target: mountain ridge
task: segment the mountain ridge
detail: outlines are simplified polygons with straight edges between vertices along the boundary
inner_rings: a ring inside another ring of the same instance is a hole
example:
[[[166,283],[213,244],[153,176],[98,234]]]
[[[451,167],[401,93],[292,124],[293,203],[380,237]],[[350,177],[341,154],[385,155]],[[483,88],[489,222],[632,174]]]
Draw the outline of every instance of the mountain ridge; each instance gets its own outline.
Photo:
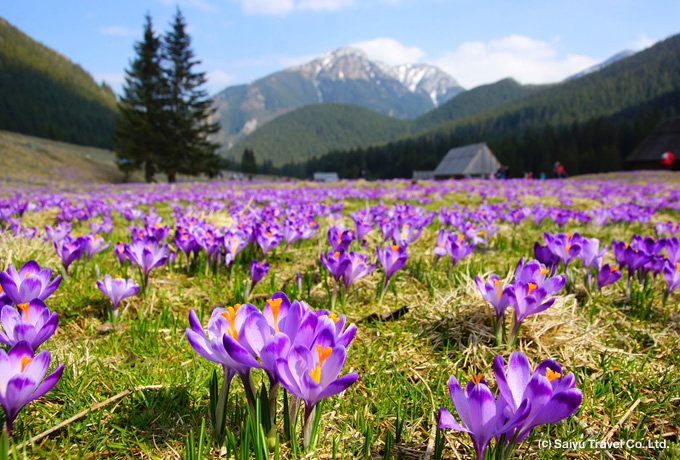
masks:
[[[414,118],[449,100],[464,91],[455,79],[434,66],[426,64],[405,64],[393,66],[369,59],[365,53],[357,48],[343,47],[328,51],[306,63],[284,69],[246,84],[227,87],[214,96],[214,106],[217,110],[214,119],[222,125],[222,132],[214,139],[223,145],[223,150],[228,150],[241,138],[278,116],[304,105],[320,103],[344,103],[358,105],[392,117],[404,119]]]

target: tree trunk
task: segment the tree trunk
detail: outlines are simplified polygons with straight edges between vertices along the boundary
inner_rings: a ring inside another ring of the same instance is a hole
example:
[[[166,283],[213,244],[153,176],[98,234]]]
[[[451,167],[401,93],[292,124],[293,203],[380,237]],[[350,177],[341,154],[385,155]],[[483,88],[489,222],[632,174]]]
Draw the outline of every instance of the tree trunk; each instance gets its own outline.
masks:
[[[173,183],[176,182],[176,173],[174,172],[170,172],[166,175],[168,176],[168,181],[169,183]]]

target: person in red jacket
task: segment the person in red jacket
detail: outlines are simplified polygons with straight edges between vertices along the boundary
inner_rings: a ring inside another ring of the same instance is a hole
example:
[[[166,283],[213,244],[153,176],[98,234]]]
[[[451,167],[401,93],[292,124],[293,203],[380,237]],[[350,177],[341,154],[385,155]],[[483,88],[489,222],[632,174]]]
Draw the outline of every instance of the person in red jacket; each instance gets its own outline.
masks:
[[[664,169],[666,169],[671,170],[674,159],[674,156],[672,152],[668,151],[662,154],[661,164]]]

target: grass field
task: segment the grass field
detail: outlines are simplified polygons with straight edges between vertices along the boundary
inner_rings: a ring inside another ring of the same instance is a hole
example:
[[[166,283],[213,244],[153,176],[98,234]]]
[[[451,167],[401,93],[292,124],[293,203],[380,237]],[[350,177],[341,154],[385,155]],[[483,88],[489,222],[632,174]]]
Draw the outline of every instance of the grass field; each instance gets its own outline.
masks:
[[[133,207],[149,213],[152,206],[170,228],[170,247],[180,215],[217,230],[239,224],[239,211],[278,207],[284,215],[294,209],[311,209],[320,226],[317,234],[282,251],[284,242],[263,257],[270,263],[269,274],[255,286],[250,301],[261,310],[271,295],[279,290],[316,308],[330,308],[333,279],[318,259],[331,248],[325,234],[332,223],[354,228],[349,213],[381,204],[388,210],[402,201],[435,213],[454,204],[468,207],[468,218],[484,206],[507,204],[507,209],[525,209],[526,216],[515,223],[493,217],[500,231],[451,269],[446,255],[432,269],[440,222],[436,217],[408,247],[408,263],[394,275],[382,303],[377,300],[384,270],[376,260],[376,246],[386,244],[377,225],[368,235],[365,248],[356,240],[349,248],[367,255],[377,268],[352,286],[342,311],[342,298],[333,310],[357,325],[357,336],[348,348],[343,375],[356,370],[358,382],[325,403],[318,447],[299,458],[435,458],[436,416],[441,406],[456,414],[446,386],[452,373],[463,384],[481,372],[496,395],[492,362],[499,353],[506,361],[512,351],[524,351],[533,367],[546,358],[558,361],[566,372],[573,372],[584,397],[579,412],[558,424],[539,426],[521,446],[515,458],[680,458],[680,315],[678,291],[672,292],[663,308],[662,298],[666,285],[661,275],[644,287],[634,279],[629,295],[624,278],[594,294],[585,290],[580,262],[573,261],[574,281],[569,291],[561,289],[552,307],[523,321],[515,346],[494,344],[494,310],[478,292],[473,278],[494,273],[510,279],[520,258],[533,258],[534,242],[543,243],[543,233],[576,232],[610,246],[603,261],[613,264],[612,239],[630,241],[634,234],[654,236],[655,223],[678,222],[678,177],[673,175],[631,174],[608,177],[606,181],[532,181],[417,183],[403,182],[277,185],[224,183],[92,187],[57,198],[21,218],[21,228],[55,226],[60,206],[89,207],[91,220],[73,221],[72,235],[90,233],[89,223],[110,214],[114,229],[106,240],[130,242],[129,226],[144,223],[126,220],[116,208]],[[122,301],[115,324],[111,324],[110,303],[95,284],[105,274],[141,279],[129,261],[122,269],[111,249],[74,263],[67,276],[53,247],[38,237],[15,236],[9,228],[0,236],[0,268],[18,267],[32,258],[65,278],[45,304],[59,315],[59,328],[44,346],[66,369],[53,391],[26,406],[17,417],[11,440],[14,458],[184,458],[186,437],[199,431],[204,419],[210,436],[208,383],[219,366],[200,357],[187,342],[188,313],[194,308],[204,327],[214,307],[244,303],[252,259],[264,260],[254,242],[241,252],[231,268],[209,266],[204,250],[188,265],[184,254],[151,272],[148,291]],[[572,217],[561,227],[550,218],[534,224],[536,204],[586,215],[610,207],[628,210],[631,220],[598,225]],[[8,133],[0,133],[0,145],[13,155],[32,154],[39,161],[67,162],[59,156],[59,143],[34,149]],[[234,379],[229,400],[228,425],[237,443],[244,438],[239,426],[247,405],[241,383]],[[474,458],[470,437],[454,430],[443,430],[443,458]],[[102,161],[113,166],[105,152],[86,149],[78,166],[65,165],[76,182],[87,176],[86,164]],[[277,457],[290,458],[303,447],[280,436]],[[19,187],[23,199],[36,202],[46,195],[45,189]],[[47,164],[18,179],[38,178],[52,184]],[[324,215],[316,203],[343,204],[342,211]],[[620,448],[591,447],[589,441],[630,443]],[[82,416],[39,439],[31,439],[83,412]],[[266,380],[262,371],[252,372],[256,389]],[[205,458],[219,458],[220,450],[207,438],[212,450]],[[568,448],[555,447],[559,441],[585,442]],[[0,197],[0,208],[12,206],[12,196]],[[6,169],[14,160],[4,155],[0,169]],[[512,323],[510,312],[504,317],[508,331]],[[101,178],[115,180],[113,169]],[[296,274],[301,273],[301,292],[296,284]],[[649,221],[637,218],[648,211]]]

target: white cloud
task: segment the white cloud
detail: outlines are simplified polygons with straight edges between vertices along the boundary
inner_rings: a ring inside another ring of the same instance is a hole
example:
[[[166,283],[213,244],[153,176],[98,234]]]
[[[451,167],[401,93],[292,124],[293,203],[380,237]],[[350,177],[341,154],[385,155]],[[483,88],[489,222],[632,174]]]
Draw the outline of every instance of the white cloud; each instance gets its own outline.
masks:
[[[294,9],[295,5],[293,0],[238,0],[241,5],[242,10],[246,13],[251,14],[278,15],[287,13]]]
[[[223,85],[221,86],[227,85],[234,81],[235,77],[222,70],[217,69],[211,71],[206,74],[207,81],[209,85],[218,85],[216,86]]]
[[[416,46],[406,46],[392,38],[381,38],[371,40],[352,43],[350,46],[358,48],[365,52],[371,59],[380,61],[390,65],[396,65],[406,63],[414,63],[420,61],[426,54],[423,50]]]
[[[217,6],[213,3],[209,1],[203,0],[157,0],[162,4],[173,7],[177,5],[182,7],[186,7],[199,9],[205,11],[211,12],[215,12],[219,10]]]
[[[248,14],[279,15],[284,15],[292,11],[297,10],[328,11],[335,11],[347,7],[356,5],[356,0],[235,0],[240,4],[243,11]]]
[[[138,31],[119,26],[109,26],[107,27],[100,28],[100,32],[104,35],[123,36],[135,36],[139,34]]]
[[[433,63],[454,77],[466,88],[472,88],[479,85],[494,82],[507,77],[512,77],[521,83],[550,83],[560,81],[573,74],[599,63],[600,60],[584,55],[568,55],[561,58],[552,43],[533,39],[529,37],[515,34],[494,40],[465,42],[453,51],[446,52],[438,58]]]
[[[354,6],[356,2],[353,0],[299,0],[297,7],[300,9],[307,9],[311,10],[320,11],[324,10],[333,11],[338,10],[345,7]]]
[[[643,50],[657,43],[657,40],[649,37],[644,33],[640,33],[637,38],[629,43],[635,51]]]

